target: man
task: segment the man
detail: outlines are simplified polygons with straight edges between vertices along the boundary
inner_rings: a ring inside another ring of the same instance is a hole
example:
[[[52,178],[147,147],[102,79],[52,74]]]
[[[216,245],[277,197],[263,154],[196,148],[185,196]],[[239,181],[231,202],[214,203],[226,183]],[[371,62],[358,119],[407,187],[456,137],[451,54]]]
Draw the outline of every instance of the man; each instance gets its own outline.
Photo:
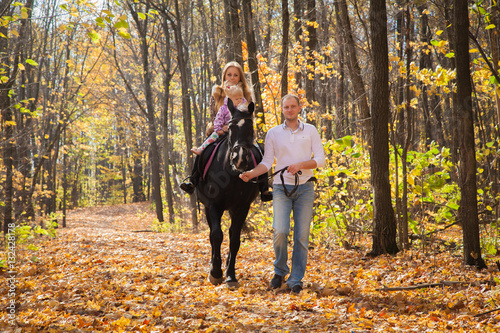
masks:
[[[287,167],[287,171],[283,173],[284,179],[284,185],[281,184],[281,177],[275,177],[273,189],[273,226],[274,230],[273,243],[276,258],[274,264],[274,276],[271,281],[271,289],[280,288],[285,281],[285,276],[290,273],[286,283],[293,293],[300,293],[303,285],[302,280],[306,270],[310,225],[312,217],[314,200],[314,184],[313,169],[324,166],[325,162],[324,151],[318,131],[314,126],[300,121],[299,116],[301,109],[299,98],[291,93],[282,98],[282,112],[285,119],[284,123],[276,126],[269,130],[266,136],[264,156],[262,162],[253,169],[241,174],[240,178],[246,182],[268,171],[276,158],[275,170]],[[287,264],[288,256],[287,247],[290,230],[290,215],[293,211],[294,224],[292,263],[291,272]],[[288,198],[283,187],[290,193],[295,187],[295,174],[299,174],[299,184],[297,190]]]

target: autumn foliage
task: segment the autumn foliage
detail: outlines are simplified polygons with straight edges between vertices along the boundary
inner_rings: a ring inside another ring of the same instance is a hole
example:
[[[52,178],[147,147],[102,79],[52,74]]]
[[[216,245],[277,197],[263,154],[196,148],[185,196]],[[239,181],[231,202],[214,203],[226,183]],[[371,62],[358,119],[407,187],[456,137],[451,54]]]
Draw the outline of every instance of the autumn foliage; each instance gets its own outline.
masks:
[[[193,332],[307,332],[312,331],[341,332],[402,331],[443,332],[494,332],[500,330],[500,300],[498,284],[500,185],[499,11],[495,1],[475,1],[467,4],[469,24],[468,46],[474,138],[472,154],[476,161],[477,209],[482,254],[489,268],[481,271],[463,265],[459,145],[461,135],[456,106],[457,77],[453,10],[454,0],[386,2],[389,70],[389,193],[384,193],[396,211],[399,253],[393,256],[365,257],[370,248],[374,213],[370,164],[370,137],[367,112],[374,98],[370,81],[374,66],[368,1],[251,1],[257,54],[251,54],[245,37],[228,41],[227,5],[239,6],[240,1],[60,0],[32,1],[1,1],[0,21],[0,214],[4,236],[0,261],[0,330],[19,332]],[[204,139],[212,86],[220,82],[221,68],[240,44],[242,66],[249,72],[248,57],[256,58],[263,110],[256,118],[257,139],[262,140],[268,129],[280,122],[280,105],[283,83],[303,102],[302,118],[320,129],[328,164],[314,175],[318,178],[310,242],[311,247],[304,292],[297,296],[267,289],[272,273],[272,206],[257,200],[251,208],[237,266],[241,287],[233,291],[207,283],[210,247],[204,216],[193,199],[180,191],[179,184],[189,172],[192,159],[189,149]],[[242,9],[230,8],[237,18],[234,27],[248,17]],[[284,22],[289,31],[285,50]]]
[[[425,247],[396,255],[368,258],[363,255],[370,246],[364,237],[354,244],[329,244],[311,247],[305,280],[305,290],[298,296],[284,291],[272,292],[267,285],[272,275],[273,252],[271,231],[253,231],[245,234],[237,263],[241,287],[231,291],[223,285],[215,287],[207,281],[210,253],[207,226],[198,233],[150,233],[154,214],[149,204],[130,204],[74,210],[68,215],[68,228],[59,231],[56,238],[36,241],[41,248],[37,253],[25,248],[20,254],[16,266],[16,324],[14,328],[6,323],[6,271],[1,274],[1,330],[15,332],[249,332],[390,332],[394,331],[451,332],[496,332],[500,327],[500,313],[495,311],[500,301],[498,290],[498,268],[480,272],[462,265],[450,241],[459,237],[457,230],[450,229]],[[223,250],[227,253],[227,232]]]

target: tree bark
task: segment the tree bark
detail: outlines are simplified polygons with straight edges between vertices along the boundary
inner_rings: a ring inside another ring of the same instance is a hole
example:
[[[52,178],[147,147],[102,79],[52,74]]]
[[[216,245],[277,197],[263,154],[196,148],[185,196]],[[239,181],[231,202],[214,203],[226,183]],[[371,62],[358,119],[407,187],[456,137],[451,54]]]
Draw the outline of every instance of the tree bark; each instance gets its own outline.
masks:
[[[344,97],[345,91],[345,70],[345,59],[344,52],[345,44],[342,37],[343,32],[343,28],[340,17],[339,10],[339,1],[334,1],[335,11],[336,28],[335,30],[336,34],[335,38],[338,45],[337,61],[338,67],[338,76],[336,80],[335,103],[336,116],[335,123],[336,130],[335,137],[343,137],[348,134],[349,127],[348,124],[348,115],[345,109]]]
[[[347,64],[349,74],[354,90],[355,98],[359,111],[359,117],[362,123],[363,136],[369,147],[372,145],[370,118],[370,109],[368,103],[368,98],[361,73],[356,51],[356,46],[354,40],[348,12],[347,4],[345,0],[341,0],[339,3],[340,17],[344,32],[343,37],[346,44],[347,54],[348,59]]]
[[[140,20],[137,11],[131,3],[128,3],[129,8],[136,25],[140,40],[141,57],[143,73],[144,90],[146,106],[146,114],[148,125],[148,135],[150,143],[150,154],[152,190],[152,197],[155,204],[156,215],[159,222],[164,222],[163,211],[163,205],[161,195],[160,160],[160,152],[158,146],[156,135],[156,124],[154,98],[152,88],[152,74],[149,62],[149,50],[150,46],[148,42],[147,31],[147,23],[148,25],[147,15],[145,20]],[[147,12],[147,7],[145,11]]]
[[[173,73],[171,73],[170,37],[170,32],[168,23],[165,16],[162,19],[162,25],[165,41],[163,64],[163,81],[164,95],[162,101],[163,136],[164,144],[164,152],[163,150],[164,163],[165,190],[168,210],[169,214],[168,218],[170,223],[174,223],[175,217],[172,184],[170,174],[170,161],[169,154],[171,147],[169,136],[169,116],[170,84],[173,77]]]
[[[258,129],[257,134],[261,140],[265,134],[262,130],[262,128],[265,124],[265,116],[262,101],[261,90],[258,67],[257,56],[257,48],[255,39],[251,0],[242,0],[247,44],[248,66],[251,76],[251,82],[254,94],[255,111],[254,114],[260,121],[257,128]]]
[[[460,159],[459,174],[459,183],[461,191],[460,209],[459,212],[462,223],[463,231],[463,241],[464,245],[463,260],[466,265],[473,265],[479,268],[486,268],[486,265],[481,255],[477,201],[476,166],[474,132],[473,107],[472,102],[472,89],[470,71],[469,40],[463,36],[468,36],[469,32],[468,4],[467,0],[454,0],[455,52],[457,89],[456,106],[461,134],[459,154]]]
[[[240,8],[238,0],[224,0],[226,29],[228,33],[226,39],[226,44],[227,50],[226,54],[227,62],[232,61],[236,61],[243,67],[243,55],[241,42],[242,40],[242,36],[239,19],[239,14]]]
[[[304,8],[303,7],[303,0],[294,0],[294,14],[295,18],[294,23],[295,41],[298,45],[303,46],[303,42],[301,38],[302,33],[303,15]],[[294,75],[297,86],[297,90],[302,88],[302,75],[301,71],[296,71]]]
[[[282,0],[282,48],[280,56],[280,67],[282,75],[281,78],[281,98],[288,94],[288,64],[289,42],[289,29],[290,23],[288,5],[288,0]]]
[[[306,96],[307,101],[311,104],[310,109],[312,112],[315,108],[311,105],[316,101],[315,84],[315,78],[316,58],[314,54],[317,48],[318,42],[317,35],[317,31],[315,25],[317,20],[316,15],[316,0],[307,0],[306,7],[306,13],[305,17],[307,24],[306,31],[308,32],[307,36],[306,49],[306,58],[307,60],[305,86]]]
[[[500,10],[497,2],[492,0],[490,2],[490,15],[491,23],[496,26],[492,29],[488,30],[489,41],[491,52],[491,58],[494,70],[498,72],[499,68],[498,64],[500,60],[500,45],[499,38],[500,28],[498,24],[500,24]],[[498,87],[495,87],[495,100],[497,115],[497,124],[500,124],[500,99]],[[500,130],[499,128],[496,135],[500,134]]]
[[[190,150],[193,145],[192,134],[191,103],[189,89],[192,89],[189,85],[188,74],[189,76],[187,62],[189,58],[185,52],[183,38],[182,36],[179,6],[178,0],[174,2],[175,8],[175,13],[176,19],[171,19],[171,23],[173,27],[177,49],[177,62],[179,67],[181,82],[182,101],[183,119],[183,125],[186,143],[187,168],[187,172],[191,172],[193,165],[193,158]],[[191,216],[194,230],[198,230],[198,222],[196,206],[196,197],[192,195],[190,196]]]
[[[385,0],[371,0],[369,13],[371,38],[373,47],[373,71],[372,86],[374,98],[372,102],[371,112],[372,118],[371,125],[373,146],[370,153],[373,193],[373,241],[371,255],[378,255],[386,253],[393,254],[399,251],[396,240],[396,222],[391,200],[391,188],[389,180],[389,137],[388,133],[389,109],[389,80],[388,65],[387,18]]]

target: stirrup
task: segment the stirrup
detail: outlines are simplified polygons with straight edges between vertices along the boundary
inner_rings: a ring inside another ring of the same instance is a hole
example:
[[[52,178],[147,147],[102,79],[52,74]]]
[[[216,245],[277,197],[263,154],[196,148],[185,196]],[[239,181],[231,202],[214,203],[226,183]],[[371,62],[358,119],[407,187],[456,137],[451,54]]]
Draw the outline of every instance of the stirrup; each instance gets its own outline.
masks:
[[[187,176],[180,185],[180,188],[184,191],[189,194],[193,194],[195,189],[195,185],[193,183],[191,179],[191,176]]]

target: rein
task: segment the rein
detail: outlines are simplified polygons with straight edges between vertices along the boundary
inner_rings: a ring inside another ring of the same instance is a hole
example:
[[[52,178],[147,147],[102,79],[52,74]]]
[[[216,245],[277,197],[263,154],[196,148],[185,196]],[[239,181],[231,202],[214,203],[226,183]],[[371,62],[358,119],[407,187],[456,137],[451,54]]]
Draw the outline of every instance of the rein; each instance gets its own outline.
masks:
[[[284,178],[283,173],[287,170],[288,166],[287,166],[283,168],[277,171],[276,171],[267,177],[262,179],[252,180],[251,182],[256,184],[258,183],[267,181],[279,173],[283,188],[286,196],[289,197],[294,194],[297,189],[299,185],[299,175],[303,173],[299,170],[294,176],[295,176],[295,182],[294,187],[289,193],[286,187],[284,182]]]

